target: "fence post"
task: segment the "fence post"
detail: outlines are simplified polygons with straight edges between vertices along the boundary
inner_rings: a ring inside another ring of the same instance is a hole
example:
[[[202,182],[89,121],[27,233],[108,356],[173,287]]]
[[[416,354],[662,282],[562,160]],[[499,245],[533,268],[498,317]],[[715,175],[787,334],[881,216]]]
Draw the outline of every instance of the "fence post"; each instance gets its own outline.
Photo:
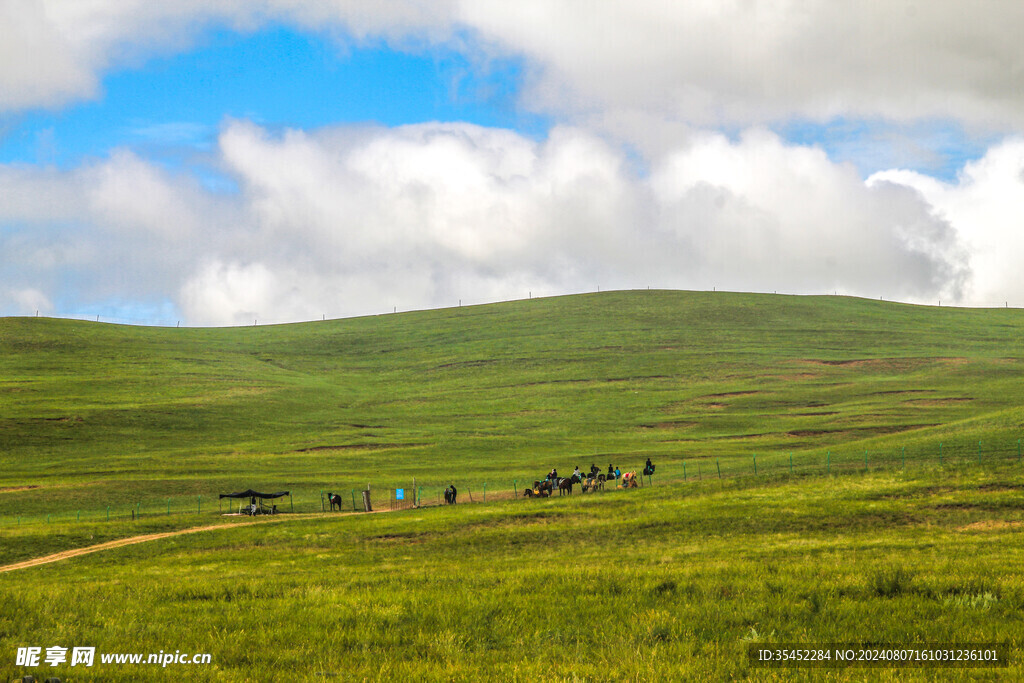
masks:
[[[201,514],[201,495],[198,495],[198,502],[197,500],[198,508],[198,514]]]
[[[752,458],[753,460],[753,469],[755,477],[757,475],[756,454],[753,454]]]
[[[940,466],[944,465],[943,464],[943,446],[941,441],[939,444],[939,458]]]
[[[321,488],[320,493],[321,505],[321,509],[322,513],[325,512],[324,505],[323,491]]]
[[[76,521],[79,521],[80,523],[80,510],[78,510],[77,513],[76,517]]]
[[[483,501],[485,504],[486,500],[486,496],[487,486],[486,481],[483,485]]]
[[[353,511],[357,511],[355,497],[354,493],[355,493],[353,488],[351,491],[352,499],[352,503]]]
[[[683,466],[684,480],[685,481],[687,480],[686,467],[686,465],[684,461],[682,465]]]
[[[904,446],[902,447],[901,448],[901,469],[905,469],[905,446]]]
[[[826,468],[827,474],[830,473],[830,451],[827,451],[827,459]]]
[[[981,462],[981,447],[982,443],[980,440],[978,443],[978,463],[980,466]]]
[[[290,507],[290,512],[294,513],[294,508],[292,495],[289,491]]]
[[[106,521],[109,521],[110,517],[110,506],[107,506],[106,511]]]
[[[698,475],[699,481],[703,481],[702,480],[701,464],[699,461],[698,463]]]
[[[718,478],[721,479],[721,477],[720,464],[718,459],[716,459],[716,466],[718,474]]]
[[[517,480],[514,480],[513,485],[514,483],[514,497],[518,499]]]
[[[167,501],[167,514],[169,517],[170,511],[170,498],[168,498]]]
[[[789,465],[790,473],[792,476],[793,472],[793,456],[792,451],[789,455]]]
[[[866,449],[864,452],[864,464],[865,472],[868,468],[868,452]]]

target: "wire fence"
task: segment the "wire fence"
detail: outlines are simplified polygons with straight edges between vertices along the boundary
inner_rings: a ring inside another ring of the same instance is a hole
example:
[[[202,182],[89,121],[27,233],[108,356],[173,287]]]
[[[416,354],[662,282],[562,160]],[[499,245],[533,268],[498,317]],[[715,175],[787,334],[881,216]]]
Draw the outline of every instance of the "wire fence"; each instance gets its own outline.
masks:
[[[638,475],[638,484],[645,486],[688,483],[709,480],[731,480],[788,476],[839,475],[888,470],[1019,464],[1024,456],[1024,443],[1019,439],[1013,442],[948,442],[878,450],[832,449],[785,453],[752,453],[744,456],[679,458],[664,454],[669,460],[658,465],[655,476]],[[515,499],[526,500],[536,480],[513,480],[503,482],[455,482],[457,490],[455,500],[445,498],[447,486],[432,482],[401,487],[371,487],[318,489],[296,488],[285,497],[264,501],[256,509],[256,515],[377,512]],[[47,512],[7,513],[0,517],[0,526],[9,527],[38,524],[119,522],[192,517],[206,519],[216,516],[246,516],[252,513],[250,499],[220,499],[216,494],[143,499],[135,502],[77,509],[66,507]],[[621,481],[609,480],[605,485],[605,491],[622,485]],[[559,495],[555,486],[552,495]]]
[[[294,317],[257,317],[251,322],[233,322],[226,326],[239,327],[314,322],[372,315],[382,315],[407,312],[493,304],[547,297],[598,292],[651,291],[651,286],[617,289],[603,289],[598,285],[595,289],[585,289],[555,293],[545,293],[535,297],[535,291],[527,291],[501,298],[485,299],[458,298],[447,302],[424,303],[407,306],[393,305],[360,311],[347,312],[343,314],[324,312],[320,318],[304,316]],[[206,327],[193,324],[178,315],[176,311],[158,311],[159,317],[129,317],[96,313],[66,313],[44,312],[42,317],[144,327]],[[877,300],[892,303],[902,303],[960,309],[1024,309],[1024,303],[1016,300],[1011,307],[1009,299],[979,301],[906,299],[879,296]],[[775,289],[757,291],[752,293],[796,296],[812,296],[825,295],[875,299],[871,296],[841,293],[836,290],[820,292],[789,292]],[[713,287],[713,290],[693,290],[707,293],[751,293]],[[655,287],[655,291],[686,291],[671,287]],[[35,317],[40,317],[40,310],[35,310]]]

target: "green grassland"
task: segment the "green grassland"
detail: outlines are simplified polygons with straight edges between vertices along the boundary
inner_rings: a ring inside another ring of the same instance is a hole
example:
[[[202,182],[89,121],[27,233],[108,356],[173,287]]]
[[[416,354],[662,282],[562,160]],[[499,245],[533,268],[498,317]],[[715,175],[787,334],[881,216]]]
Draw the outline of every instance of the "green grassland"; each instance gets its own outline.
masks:
[[[1024,622],[1022,477],[1018,466],[965,466],[918,471],[717,480],[539,501],[508,501],[376,515],[289,519],[178,537],[0,575],[0,642],[11,662],[0,663],[0,675],[22,675],[11,663],[16,645],[94,646],[100,653],[179,651],[212,654],[212,665],[59,667],[66,680],[433,680],[776,680],[832,678],[839,680],[1019,679],[1023,673]],[[1007,669],[755,669],[744,650],[749,643],[863,643],[1008,642],[1019,657]]]
[[[107,652],[188,650],[214,654],[214,667],[188,669],[190,680],[321,680],[333,672],[347,679],[529,679],[542,675],[584,680],[819,676],[823,670],[754,670],[742,654],[748,642],[1021,641],[1023,477],[1019,441],[1024,435],[1024,311],[923,307],[849,298],[641,291],[574,296],[306,324],[226,329],[152,329],[46,319],[0,319],[0,564],[141,533],[223,523],[215,494],[237,489],[293,490],[295,512],[320,512],[320,491],[374,488],[376,507],[387,507],[387,488],[422,484],[428,502],[450,480],[479,501],[487,483],[488,504],[364,516],[313,515],[177,537],[0,575],[0,680],[18,644],[94,645]],[[555,466],[639,468],[647,456],[659,464],[653,487],[559,500],[498,500]],[[139,673],[116,667],[71,675],[77,680],[135,680]],[[901,677],[896,669],[828,671],[838,678]],[[181,681],[182,669],[143,676]],[[1020,677],[1020,664],[989,675]]]

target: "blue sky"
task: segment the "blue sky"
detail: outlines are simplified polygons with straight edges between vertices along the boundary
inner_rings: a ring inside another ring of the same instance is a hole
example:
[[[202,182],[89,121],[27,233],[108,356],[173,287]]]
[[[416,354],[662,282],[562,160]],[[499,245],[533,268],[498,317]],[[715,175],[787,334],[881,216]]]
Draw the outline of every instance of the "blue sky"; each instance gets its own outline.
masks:
[[[70,168],[89,158],[105,157],[112,148],[127,147],[167,164],[181,163],[194,152],[208,151],[214,144],[220,126],[227,118],[247,119],[268,127],[312,128],[365,123],[393,126],[430,121],[468,121],[483,126],[509,128],[533,137],[544,137],[551,122],[545,116],[521,110],[516,101],[523,65],[514,58],[492,60],[482,67],[458,52],[441,47],[410,51],[395,50],[381,40],[369,45],[341,45],[328,36],[277,26],[246,35],[224,29],[208,32],[191,51],[149,59],[139,66],[126,66],[104,75],[98,98],[56,110],[38,109],[6,115],[0,149],[0,163],[54,164]]]
[[[307,319],[592,290],[649,286],[813,293],[829,291],[918,302],[1024,301],[1024,281],[1012,255],[1024,245],[1015,217],[1024,211],[1024,93],[1014,75],[1024,71],[1024,51],[1013,27],[1024,21],[1024,9],[993,4],[977,7],[968,18],[954,5],[809,3],[801,9],[610,0],[576,14],[570,4],[541,3],[525,8],[490,0],[352,5],[300,0],[267,0],[257,9],[231,2],[129,5],[111,0],[90,3],[10,6],[12,31],[0,48],[0,314],[98,315],[119,321],[218,324]]]

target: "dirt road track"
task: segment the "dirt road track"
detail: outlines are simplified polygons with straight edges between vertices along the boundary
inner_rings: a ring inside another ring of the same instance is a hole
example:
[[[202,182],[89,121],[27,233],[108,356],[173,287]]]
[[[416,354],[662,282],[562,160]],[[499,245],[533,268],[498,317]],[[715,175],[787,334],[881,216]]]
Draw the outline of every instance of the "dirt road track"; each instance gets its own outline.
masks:
[[[81,548],[74,549],[7,565],[0,566],[0,573],[33,567],[110,549],[192,533],[265,523],[270,523],[318,516],[305,514],[278,517],[271,519],[264,519],[207,526],[195,527],[174,531],[157,533],[128,537]]]
[[[324,517],[324,513],[302,513],[284,515],[269,519],[265,518],[232,523],[188,528],[175,531],[133,536],[75,549],[6,565],[0,567],[0,573],[29,568],[106,550],[170,537],[199,532],[265,523],[281,522],[291,520]],[[491,493],[494,500],[511,498],[511,494]],[[359,512],[349,512],[331,517],[368,514]],[[391,510],[374,510],[369,514],[392,512]]]

